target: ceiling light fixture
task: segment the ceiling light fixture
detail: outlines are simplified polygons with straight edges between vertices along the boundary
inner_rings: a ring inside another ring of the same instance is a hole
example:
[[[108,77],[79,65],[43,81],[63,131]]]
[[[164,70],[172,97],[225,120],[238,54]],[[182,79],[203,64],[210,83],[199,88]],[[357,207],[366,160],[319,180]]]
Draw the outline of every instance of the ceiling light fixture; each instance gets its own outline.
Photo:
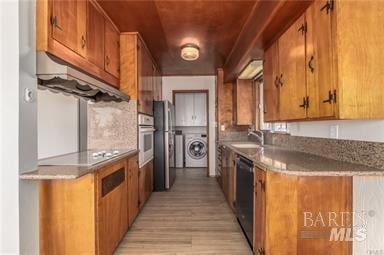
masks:
[[[199,47],[193,44],[187,44],[183,46],[182,45],[181,52],[181,58],[187,61],[193,61],[198,59],[199,57]]]

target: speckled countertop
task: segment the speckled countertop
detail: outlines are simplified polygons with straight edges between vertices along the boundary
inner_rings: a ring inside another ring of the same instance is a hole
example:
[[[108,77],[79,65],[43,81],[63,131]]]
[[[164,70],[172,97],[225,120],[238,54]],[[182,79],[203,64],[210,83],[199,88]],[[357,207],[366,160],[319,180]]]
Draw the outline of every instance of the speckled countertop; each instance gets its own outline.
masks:
[[[238,148],[231,145],[237,143],[252,143],[250,142],[223,141],[218,144],[226,146],[236,153],[245,157],[253,161],[256,166],[262,169],[290,175],[311,176],[380,176],[384,176],[384,170],[370,167],[362,165],[349,163],[331,159],[307,153],[284,149],[274,146],[266,145],[259,148]]]
[[[99,170],[104,167],[108,165],[119,161],[123,159],[137,154],[137,150],[130,150],[110,159],[95,165],[86,167],[84,166],[38,166],[38,169],[34,171],[24,173],[20,175],[20,179],[29,180],[56,180],[61,179],[65,180],[76,179],[82,176]]]

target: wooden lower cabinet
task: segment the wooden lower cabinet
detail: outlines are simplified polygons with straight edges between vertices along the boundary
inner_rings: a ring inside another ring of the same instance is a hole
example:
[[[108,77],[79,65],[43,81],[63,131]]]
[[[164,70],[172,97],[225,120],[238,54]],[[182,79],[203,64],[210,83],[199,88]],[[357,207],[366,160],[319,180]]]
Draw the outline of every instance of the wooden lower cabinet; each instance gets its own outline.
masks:
[[[235,211],[236,191],[236,168],[235,159],[236,157],[234,152],[230,149],[226,147],[222,149],[222,161],[221,165],[222,171],[222,189],[225,196],[229,205],[233,211]]]
[[[40,182],[39,190],[40,224],[40,254],[96,254],[105,255],[112,254],[127,231],[129,226],[133,221],[138,212],[138,179],[137,154],[109,165],[97,171],[73,180],[44,180]]]
[[[97,215],[98,247],[99,254],[112,254],[128,229],[128,203],[127,188],[126,165],[126,161],[121,161],[121,162],[106,168],[99,172],[97,176],[97,198],[98,202]]]
[[[139,212],[139,177],[138,158],[137,156],[129,158],[127,163],[128,165],[128,170],[127,168],[128,174],[128,218],[129,226],[131,226]]]
[[[352,223],[347,215],[351,216],[352,210],[352,177],[322,177],[294,176],[265,171],[255,168],[254,224],[254,253],[258,254],[313,255],[334,254],[341,255],[352,255],[352,241],[329,241],[331,229],[337,226],[348,229]]]
[[[141,209],[150,196],[153,190],[153,160],[152,160],[146,164],[141,168],[139,170],[139,208]]]

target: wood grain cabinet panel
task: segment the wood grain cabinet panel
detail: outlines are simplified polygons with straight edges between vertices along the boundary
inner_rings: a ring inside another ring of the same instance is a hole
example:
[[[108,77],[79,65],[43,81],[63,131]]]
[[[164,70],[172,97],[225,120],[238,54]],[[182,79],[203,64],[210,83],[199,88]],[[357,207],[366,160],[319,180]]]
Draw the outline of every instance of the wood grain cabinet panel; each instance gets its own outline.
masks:
[[[335,117],[335,108],[336,102],[335,97],[337,88],[334,73],[335,69],[332,48],[333,37],[332,32],[332,20],[335,13],[327,11],[322,7],[328,2],[325,0],[317,0],[306,10],[306,21],[307,25],[306,40],[306,65],[307,93],[309,100],[309,106],[307,110],[308,118],[326,118]]]
[[[139,170],[139,208],[141,209],[149,198],[153,190],[153,160],[152,160],[146,164],[141,168]]]
[[[59,42],[70,49],[84,57],[86,56],[86,18],[87,2],[80,0],[65,1],[59,0],[52,0],[52,14],[49,18],[52,26],[52,35],[53,39]]]
[[[234,121],[237,126],[252,125],[254,122],[254,116],[256,108],[256,102],[254,94],[253,80],[243,80],[237,79],[234,91]]]
[[[128,162],[127,173],[128,171],[128,209],[129,225],[130,227],[133,223],[139,211],[139,178],[138,157],[136,156],[129,159]]]
[[[87,58],[90,62],[94,64],[100,68],[104,68],[104,39],[102,35],[104,35],[104,25],[105,21],[103,16],[92,2],[88,1],[87,4],[87,38],[86,42],[87,48]]]
[[[98,173],[97,180],[98,218],[97,226],[98,232],[98,246],[99,254],[112,254],[118,245],[128,228],[128,199],[127,188],[126,165],[126,161],[123,161],[105,168]],[[112,182],[112,188],[105,192],[103,192],[103,184],[107,181]],[[113,174],[120,173],[120,171],[123,175],[123,179],[121,182],[120,178],[114,178]]]
[[[305,103],[306,97],[306,91],[305,74],[304,70],[305,66],[305,19],[302,15],[279,39],[279,45],[278,49],[279,55],[279,73],[280,96],[279,113],[281,120],[289,120],[302,119],[306,118],[306,107]]]
[[[255,176],[254,217],[254,254],[285,254],[300,255],[309,254],[318,255],[329,254],[352,255],[352,242],[346,241],[330,241],[330,232],[333,227],[343,227],[347,228],[352,226],[351,216],[353,208],[352,203],[353,198],[352,183],[352,177],[335,177],[292,176],[261,170],[255,167]]]
[[[114,27],[110,21],[106,20],[105,21],[105,57],[104,61],[105,65],[105,70],[111,74],[118,78],[120,74],[120,37],[119,33]]]
[[[162,99],[162,83],[161,74],[159,70],[155,67],[154,70],[154,78],[153,87],[154,101],[161,101]]]
[[[268,122],[271,121],[275,121],[279,120],[279,110],[280,84],[278,83],[279,67],[278,62],[279,64],[278,49],[278,42],[275,42],[271,47],[266,50],[264,54],[263,73],[263,80],[264,78],[263,87],[264,103],[263,107],[264,113],[264,121]]]
[[[132,100],[137,100],[138,112],[149,115],[153,115],[154,86],[155,78],[154,66],[156,66],[151,55],[144,42],[138,33],[122,33],[120,38],[121,56],[121,61],[120,65],[121,75],[120,90],[130,96]]]

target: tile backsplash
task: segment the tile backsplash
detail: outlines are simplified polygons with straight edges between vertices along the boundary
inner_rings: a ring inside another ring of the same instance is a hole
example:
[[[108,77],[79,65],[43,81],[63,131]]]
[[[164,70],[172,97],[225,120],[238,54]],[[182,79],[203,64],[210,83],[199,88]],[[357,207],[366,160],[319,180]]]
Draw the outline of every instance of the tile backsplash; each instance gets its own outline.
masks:
[[[122,102],[118,103],[114,102],[101,102],[93,104],[88,104],[87,111],[88,118],[87,122],[88,126],[88,149],[106,149],[110,148],[117,149],[137,149],[137,103],[134,99],[129,102]]]

